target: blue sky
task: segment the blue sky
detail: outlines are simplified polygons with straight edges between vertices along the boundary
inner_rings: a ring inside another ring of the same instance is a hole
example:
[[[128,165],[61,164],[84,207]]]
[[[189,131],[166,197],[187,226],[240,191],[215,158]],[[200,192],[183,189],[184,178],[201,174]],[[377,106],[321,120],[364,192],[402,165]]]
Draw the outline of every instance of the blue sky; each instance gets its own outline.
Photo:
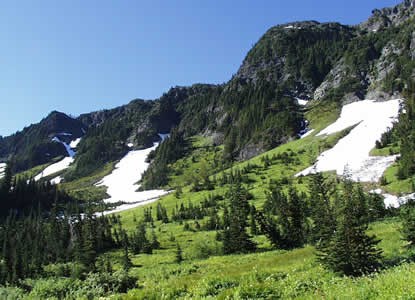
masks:
[[[22,1],[6,0],[0,2],[0,135],[8,135],[32,123],[38,122],[52,110],[59,110],[74,115],[124,104],[135,98],[153,99],[159,97],[172,86],[196,83],[221,83],[227,81],[237,70],[247,52],[269,27],[282,23],[299,20],[336,21],[346,24],[356,24],[366,19],[374,8],[392,6],[400,2],[396,0],[350,0],[346,1],[320,0],[255,0],[209,0],[173,0],[132,1],[122,0]]]

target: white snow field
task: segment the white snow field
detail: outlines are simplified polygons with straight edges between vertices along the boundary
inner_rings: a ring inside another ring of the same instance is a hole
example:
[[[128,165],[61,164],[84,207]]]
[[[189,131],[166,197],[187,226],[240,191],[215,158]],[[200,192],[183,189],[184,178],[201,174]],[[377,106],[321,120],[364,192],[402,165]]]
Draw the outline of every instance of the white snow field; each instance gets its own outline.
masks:
[[[70,142],[69,146],[74,149],[77,148],[78,145],[81,140],[81,138],[78,138]]]
[[[397,196],[385,193],[380,189],[377,189],[369,191],[371,193],[378,194],[384,197],[384,201],[386,208],[391,208],[389,207],[397,208],[401,205],[406,203],[408,200],[415,199],[415,193],[410,194],[401,196]]]
[[[0,163],[0,178],[4,177],[4,173],[6,166],[6,164],[4,163]]]
[[[74,149],[75,149],[82,138],[78,138],[72,141],[68,144],[62,141],[57,137],[55,137],[51,140],[55,142],[61,143],[65,146],[68,156],[44,169],[43,171],[34,177],[34,180],[37,181],[43,178],[62,171],[68,168],[70,164],[74,161],[74,157],[76,153]],[[50,182],[53,184],[58,184],[64,179],[59,176],[54,178]],[[70,135],[72,134],[63,133],[59,135]]]
[[[397,156],[377,157],[368,156],[370,151],[374,146],[376,142],[386,130],[392,126],[398,115],[401,101],[400,99],[396,99],[383,102],[377,102],[374,100],[365,100],[345,105],[338,120],[320,132],[317,136],[329,135],[343,130],[352,126],[355,126],[348,135],[339,140],[337,144],[332,148],[324,152],[317,158],[317,162],[312,166],[295,175],[307,175],[312,173],[335,170],[338,175],[343,175],[345,171],[350,175],[352,180],[366,182],[376,182],[379,180],[386,168],[390,166],[395,160]]]
[[[97,186],[107,186],[107,194],[111,197],[104,200],[107,203],[115,203],[119,202],[130,203],[135,203],[144,201],[164,195],[166,192],[162,190],[154,190],[137,192],[139,185],[136,184],[141,178],[144,171],[148,169],[149,163],[145,162],[145,161],[149,153],[157,148],[158,143],[154,143],[153,147],[142,150],[131,151],[125,156],[124,156],[116,166],[112,173],[105,177],[99,182],[98,181]]]
[[[35,182],[36,181],[40,180],[40,179],[51,175],[64,170],[69,167],[69,166],[73,161],[74,160],[73,157],[65,157],[65,158],[56,163],[53,164],[44,169],[43,171],[34,177]]]
[[[302,134],[300,138],[302,139],[312,134],[315,130],[313,129],[309,130],[305,133],[303,134]]]
[[[124,203],[113,210],[104,212],[104,214],[118,212],[129,209],[156,201],[160,197],[168,193],[167,191],[159,190],[137,191],[137,189],[141,186],[136,183],[141,179],[143,172],[148,169],[149,164],[145,161],[150,152],[154,150],[158,147],[159,143],[154,143],[152,147],[145,149],[131,151],[117,163],[113,172],[105,177],[95,185],[100,186],[107,186],[107,193],[110,197],[103,201],[107,203],[116,203],[120,202]],[[163,141],[168,135],[159,134],[160,137]]]
[[[304,106],[308,104],[308,100],[304,100],[296,97],[295,99],[297,100],[298,104]]]

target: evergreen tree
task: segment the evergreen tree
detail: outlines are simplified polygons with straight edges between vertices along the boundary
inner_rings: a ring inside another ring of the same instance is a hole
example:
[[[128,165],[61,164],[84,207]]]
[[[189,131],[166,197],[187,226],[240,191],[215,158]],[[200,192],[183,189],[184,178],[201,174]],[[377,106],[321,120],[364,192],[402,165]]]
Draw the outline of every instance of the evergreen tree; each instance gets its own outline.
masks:
[[[314,221],[314,225],[311,231],[311,240],[316,244],[317,248],[322,247],[324,248],[331,239],[335,230],[336,225],[333,206],[330,200],[330,196],[332,188],[332,184],[325,180],[321,173],[319,173],[310,176],[309,190],[310,192],[310,198],[312,205],[312,217]]]
[[[407,243],[406,247],[410,250],[412,256],[414,254],[415,246],[415,200],[409,200],[401,209],[402,228],[401,231],[403,238]]]
[[[324,247],[320,247],[319,259],[326,267],[338,273],[351,276],[358,276],[372,272],[380,266],[381,252],[383,252],[376,247],[379,242],[375,236],[369,236],[366,234],[368,217],[364,215],[365,206],[362,202],[361,187],[353,188],[350,179],[346,179],[343,183],[343,192],[337,202],[340,204],[337,219],[336,230],[330,242]]]
[[[180,264],[184,259],[183,256],[183,252],[181,247],[178,242],[176,245],[176,247],[175,262]]]
[[[248,193],[242,186],[240,182],[237,182],[232,185],[229,191],[229,215],[225,217],[229,218],[229,226],[225,227],[223,235],[223,249],[225,254],[238,253],[245,253],[254,251],[256,249],[256,245],[252,240],[246,230],[248,223],[249,208],[250,208],[248,201]],[[224,223],[228,221],[224,221]]]

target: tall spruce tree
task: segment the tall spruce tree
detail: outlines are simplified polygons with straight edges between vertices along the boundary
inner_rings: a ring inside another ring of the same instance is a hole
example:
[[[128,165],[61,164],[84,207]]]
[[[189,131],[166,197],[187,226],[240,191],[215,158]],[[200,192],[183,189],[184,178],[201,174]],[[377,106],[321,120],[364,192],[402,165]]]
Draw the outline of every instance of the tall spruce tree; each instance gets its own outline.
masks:
[[[319,260],[328,268],[338,273],[350,276],[358,276],[370,273],[377,269],[380,265],[381,255],[382,251],[376,247],[379,242],[375,236],[370,236],[365,233],[368,227],[368,219],[364,212],[366,208],[360,187],[354,187],[351,181],[346,178],[343,183],[343,192],[336,197],[340,197],[337,202],[340,206],[337,213],[337,219],[336,230],[330,241],[325,247],[321,247],[319,251]]]
[[[410,200],[402,207],[401,212],[402,226],[401,231],[403,238],[407,243],[406,247],[408,248],[411,253],[411,255],[415,255],[415,200]]]
[[[239,180],[232,184],[228,193],[229,195],[229,215],[225,216],[230,220],[224,220],[224,223],[229,222],[229,226],[224,228],[223,239],[223,250],[225,254],[238,253],[245,253],[254,251],[256,248],[256,244],[251,239],[250,235],[247,233],[248,219],[250,208],[248,201],[248,193],[242,186]]]
[[[321,173],[316,173],[318,174],[311,175],[309,184],[310,200],[312,204],[312,217],[314,224],[311,231],[311,241],[316,244],[317,248],[326,246],[332,237],[335,230],[336,225],[333,206],[330,200],[330,196],[332,188],[332,184],[325,179]]]

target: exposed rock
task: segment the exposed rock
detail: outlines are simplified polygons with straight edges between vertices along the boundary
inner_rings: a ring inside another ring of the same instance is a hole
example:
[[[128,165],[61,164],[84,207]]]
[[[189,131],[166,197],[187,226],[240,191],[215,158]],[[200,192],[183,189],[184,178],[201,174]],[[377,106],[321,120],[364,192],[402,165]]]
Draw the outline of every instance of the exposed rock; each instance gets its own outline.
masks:
[[[359,27],[364,30],[376,32],[388,27],[393,26],[401,25],[415,15],[415,0],[406,0],[394,7],[387,8],[381,9],[376,9],[372,11],[372,16],[366,21],[360,24]]]
[[[345,63],[344,59],[341,59],[333,68],[326,77],[326,78],[321,84],[314,92],[313,100],[320,100],[325,98],[330,90],[332,90],[338,88],[342,82],[342,81],[347,75],[347,67]]]
[[[240,151],[238,159],[241,160],[246,160],[256,156],[260,154],[265,150],[263,147],[263,145],[253,144],[247,144]]]
[[[391,100],[394,99],[400,99],[404,97],[398,92],[390,93],[378,90],[371,90],[366,94],[365,98],[370,100],[385,101]]]

